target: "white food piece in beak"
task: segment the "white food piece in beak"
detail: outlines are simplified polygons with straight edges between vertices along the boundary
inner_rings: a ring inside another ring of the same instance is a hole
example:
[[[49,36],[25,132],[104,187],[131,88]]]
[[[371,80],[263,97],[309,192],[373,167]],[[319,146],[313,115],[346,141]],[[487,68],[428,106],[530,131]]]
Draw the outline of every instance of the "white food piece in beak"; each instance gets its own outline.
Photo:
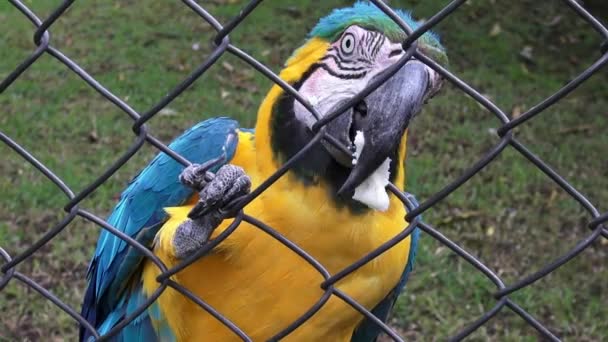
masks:
[[[386,187],[389,182],[391,158],[387,158],[378,168],[359,185],[356,188],[352,198],[364,204],[373,209],[385,212],[389,207],[389,196],[386,190]],[[357,131],[354,141],[355,149],[352,162],[354,167],[357,162],[365,143],[364,135],[362,131]]]
[[[356,133],[354,141],[355,149],[355,151],[353,155],[352,165],[355,166],[362,151],[365,141],[364,135],[362,131],[358,130]]]

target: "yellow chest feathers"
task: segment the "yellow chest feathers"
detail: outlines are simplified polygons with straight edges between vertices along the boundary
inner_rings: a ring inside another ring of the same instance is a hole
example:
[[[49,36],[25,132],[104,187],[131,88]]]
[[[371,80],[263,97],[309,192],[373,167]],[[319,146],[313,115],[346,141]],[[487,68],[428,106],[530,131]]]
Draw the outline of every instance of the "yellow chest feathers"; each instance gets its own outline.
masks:
[[[257,227],[244,222],[210,254],[202,258],[175,276],[174,280],[185,286],[237,325],[256,341],[266,340],[288,326],[312,307],[323,297],[324,291],[319,287],[324,279],[321,273],[299,255]],[[245,212],[268,225],[303,249],[320,263],[330,274],[334,274],[356,261],[403,230],[406,224],[403,219],[405,212],[401,203],[392,196],[389,211],[354,215],[347,209],[336,209],[323,186],[305,186],[286,175],[246,207]],[[370,310],[395,287],[405,269],[411,240],[407,238],[375,259],[338,282],[335,286]],[[173,290],[168,288],[159,299],[161,310],[180,341],[194,340],[221,341],[238,340],[234,334],[201,308]],[[291,341],[349,341],[353,331],[363,317],[346,303],[332,295],[316,314],[284,339]],[[161,229],[155,252],[170,267],[178,262],[172,256],[171,237],[174,230],[186,218],[191,206],[168,209],[172,217]],[[243,166],[252,178],[255,187],[262,178],[256,171],[255,164],[239,144],[239,150],[232,162]],[[144,288],[149,294],[157,288],[155,278],[159,270],[149,262],[144,268]],[[227,219],[213,234],[218,235],[229,223]]]

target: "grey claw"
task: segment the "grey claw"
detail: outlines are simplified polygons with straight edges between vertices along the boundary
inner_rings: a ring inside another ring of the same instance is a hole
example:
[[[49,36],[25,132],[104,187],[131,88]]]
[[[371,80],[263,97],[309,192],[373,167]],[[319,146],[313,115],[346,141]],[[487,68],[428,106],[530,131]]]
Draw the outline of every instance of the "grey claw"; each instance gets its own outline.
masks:
[[[251,185],[250,179],[242,168],[238,166],[228,164],[221,167],[215,175],[214,179],[205,186],[199,193],[200,200],[189,213],[189,217],[193,219],[206,214],[212,209],[219,209],[224,205],[236,198],[249,193]]]
[[[179,181],[186,186],[196,190],[201,191],[206,185],[205,177],[208,169],[207,165],[196,164],[192,164],[185,168],[179,176]]]
[[[230,200],[224,202],[224,204],[228,203],[232,199],[248,194],[250,192],[251,184],[251,180],[247,175],[243,174],[236,179],[233,184],[231,188],[229,188],[224,197]]]
[[[200,167],[193,165],[185,169],[180,176],[180,181],[186,185],[195,188],[202,186],[199,192],[199,201],[188,214],[189,219],[179,225],[173,240],[177,258],[184,258],[197,250],[205,244],[213,232],[225,217],[221,209],[235,199],[249,193],[251,186],[251,181],[242,168],[238,166],[227,164],[219,169],[212,180],[208,182],[204,182],[204,172],[200,172]]]

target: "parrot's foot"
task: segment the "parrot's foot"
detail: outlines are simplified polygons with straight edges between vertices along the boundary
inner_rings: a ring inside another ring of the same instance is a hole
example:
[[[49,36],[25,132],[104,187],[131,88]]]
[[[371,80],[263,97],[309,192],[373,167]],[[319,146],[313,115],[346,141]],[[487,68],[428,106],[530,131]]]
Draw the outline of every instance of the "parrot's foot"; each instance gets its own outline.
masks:
[[[193,165],[186,168],[180,176],[180,181],[185,185],[199,191],[199,201],[188,214],[189,218],[178,227],[173,238],[173,243],[176,257],[181,259],[187,257],[202,247],[209,239],[212,233],[219,225],[225,217],[221,209],[235,199],[250,192],[251,181],[242,168],[238,166],[228,164],[221,167],[209,183],[204,180],[206,170],[199,165]]]

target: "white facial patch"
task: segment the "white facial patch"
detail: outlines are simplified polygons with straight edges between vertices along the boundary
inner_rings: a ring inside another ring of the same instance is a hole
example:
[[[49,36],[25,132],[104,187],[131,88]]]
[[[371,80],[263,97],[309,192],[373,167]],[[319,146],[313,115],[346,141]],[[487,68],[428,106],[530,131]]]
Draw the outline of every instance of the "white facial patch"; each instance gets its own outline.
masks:
[[[378,168],[359,185],[356,188],[352,198],[362,203],[375,210],[384,211],[388,210],[390,202],[386,187],[389,183],[390,171],[390,165],[391,159],[387,158]],[[365,143],[364,135],[362,131],[357,131],[354,141],[355,149],[352,162],[355,166]]]
[[[387,38],[377,32],[371,31],[357,25],[353,25],[346,29],[342,37],[330,45],[325,56],[316,63],[317,69],[310,74],[299,87],[298,92],[311,103],[320,116],[325,116],[338,104],[348,100],[360,93],[374,77],[394,63],[402,56],[403,52],[400,43],[393,43]],[[297,119],[311,129],[316,122],[316,118],[298,101],[294,100],[294,113]],[[401,52],[395,55],[394,51]]]

